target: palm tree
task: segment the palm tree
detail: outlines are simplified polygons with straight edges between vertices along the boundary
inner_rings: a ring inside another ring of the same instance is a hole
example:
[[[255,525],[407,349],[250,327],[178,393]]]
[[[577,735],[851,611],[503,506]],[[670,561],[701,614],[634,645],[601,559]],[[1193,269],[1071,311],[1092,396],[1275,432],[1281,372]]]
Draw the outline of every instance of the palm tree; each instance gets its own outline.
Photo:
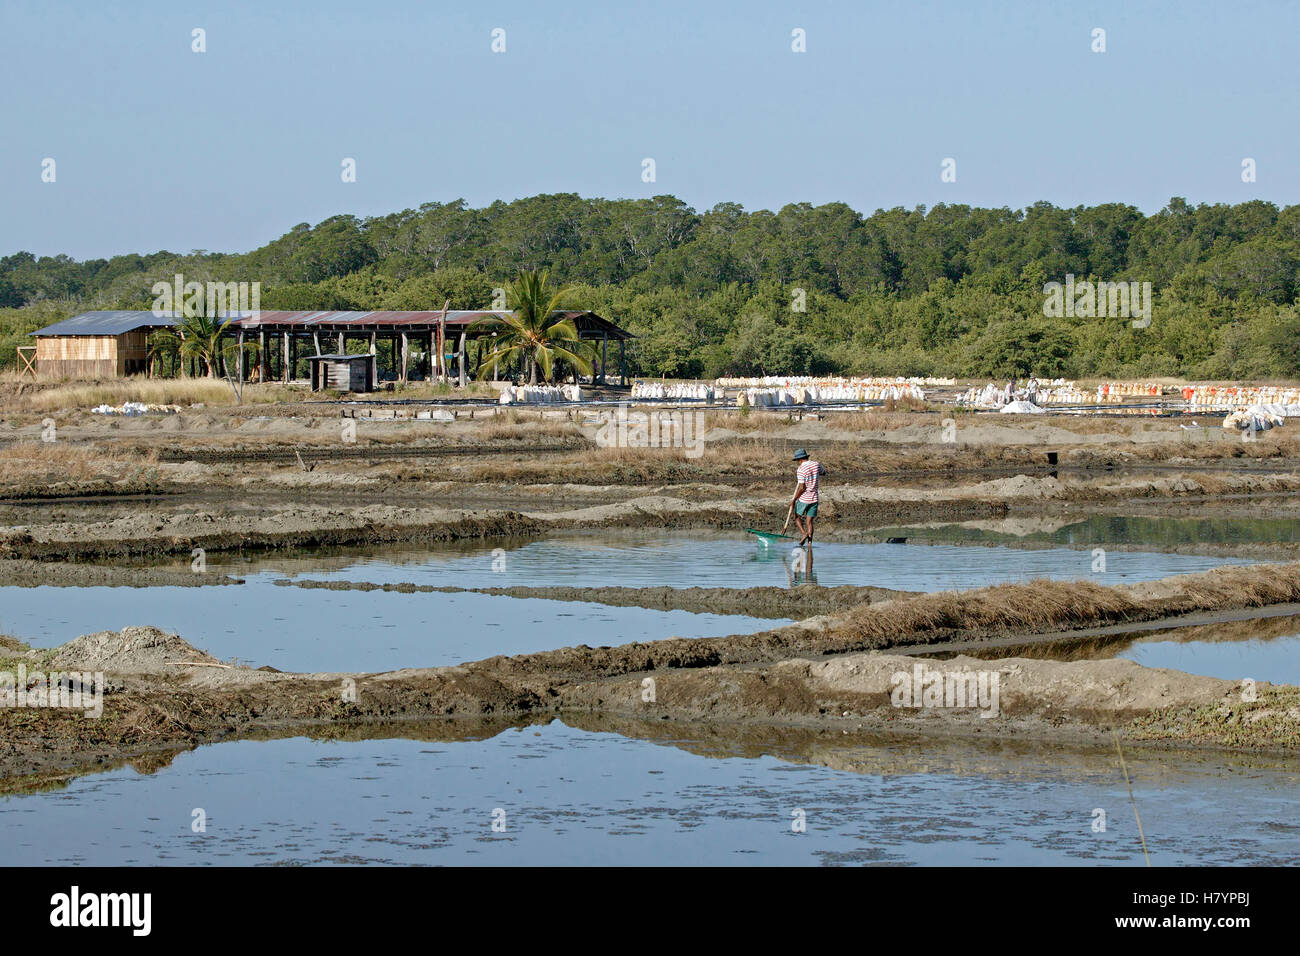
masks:
[[[222,342],[229,319],[222,319],[201,314],[192,316],[185,316],[174,329],[154,331],[149,338],[150,353],[153,357],[158,358],[174,355],[182,360],[193,359],[203,364],[208,378],[217,378],[223,354]]]
[[[574,321],[560,310],[562,300],[569,293],[568,289],[551,290],[548,271],[521,270],[507,288],[507,304],[514,307],[508,315],[479,320],[497,329],[488,359],[479,371],[479,379],[484,378],[497,363],[505,363],[521,358],[528,362],[530,384],[536,384],[539,366],[545,380],[550,381],[556,359],[569,363],[584,375],[593,373],[589,346],[581,341]]]
[[[180,368],[179,354],[180,338],[172,329],[159,329],[150,333],[147,340],[148,349],[147,353],[149,362],[149,374],[152,378],[156,374],[155,369],[160,367],[160,371],[165,375],[169,367],[179,372]]]

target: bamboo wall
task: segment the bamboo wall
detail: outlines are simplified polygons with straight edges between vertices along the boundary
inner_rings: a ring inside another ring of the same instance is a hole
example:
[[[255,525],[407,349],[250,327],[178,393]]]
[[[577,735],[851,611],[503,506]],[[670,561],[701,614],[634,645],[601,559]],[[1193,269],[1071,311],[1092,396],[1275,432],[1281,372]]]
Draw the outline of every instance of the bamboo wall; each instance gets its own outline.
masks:
[[[52,377],[103,378],[146,373],[148,360],[148,330],[139,330],[115,336],[40,336],[36,338],[38,374]]]
[[[124,373],[119,371],[118,336],[41,336],[36,338],[38,375],[60,377],[96,378],[113,377]]]
[[[148,357],[148,332],[143,329],[122,334],[117,337],[116,358],[117,375],[143,374],[147,371]]]

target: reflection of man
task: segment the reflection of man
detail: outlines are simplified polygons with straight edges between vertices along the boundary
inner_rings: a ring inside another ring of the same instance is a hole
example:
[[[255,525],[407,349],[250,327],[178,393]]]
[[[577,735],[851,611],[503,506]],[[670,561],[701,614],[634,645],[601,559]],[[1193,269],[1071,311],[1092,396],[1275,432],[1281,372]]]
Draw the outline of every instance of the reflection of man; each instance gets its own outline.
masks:
[[[811,547],[795,547],[790,554],[791,561],[782,558],[787,575],[788,584],[792,587],[805,583],[814,585],[818,583],[813,568],[813,556]]]
[[[796,522],[801,534],[800,547],[808,544],[813,538],[819,499],[819,478],[825,472],[819,462],[812,460],[805,449],[800,448],[796,451],[793,460],[800,463],[796,475],[797,485],[791,505],[794,511]]]

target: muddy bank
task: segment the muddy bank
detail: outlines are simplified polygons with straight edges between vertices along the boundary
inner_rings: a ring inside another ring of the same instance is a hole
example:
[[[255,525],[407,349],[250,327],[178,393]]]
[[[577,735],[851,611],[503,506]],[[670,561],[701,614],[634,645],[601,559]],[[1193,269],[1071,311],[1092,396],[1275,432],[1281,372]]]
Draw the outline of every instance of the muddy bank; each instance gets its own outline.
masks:
[[[435,542],[480,538],[537,536],[555,530],[642,527],[674,529],[741,529],[754,522],[771,523],[782,508],[776,500],[746,499],[729,502],[698,502],[659,494],[606,505],[558,511],[471,511],[438,507],[402,507],[378,504],[333,507],[280,505],[251,510],[236,510],[215,505],[193,513],[137,507],[122,516],[96,520],[31,523],[0,531],[0,558],[47,560],[172,554],[200,549],[215,551]],[[842,506],[858,520],[916,520],[937,515],[956,521],[1005,515],[1006,502],[963,498],[954,500],[866,501]],[[829,520],[835,520],[835,505],[829,507]]]
[[[1249,703],[1236,683],[1148,668],[1126,661],[1060,663],[1012,658],[992,663],[963,658],[924,664],[926,680],[964,679],[976,668],[996,674],[997,699],[972,698],[973,706],[899,706],[896,689],[922,665],[912,659],[880,654],[852,654],[828,660],[791,659],[761,666],[664,669],[607,680],[567,681],[538,674],[511,674],[483,665],[371,674],[284,674],[224,666],[175,637],[145,627],[80,638],[81,646],[29,658],[29,668],[105,669],[109,675],[99,718],[72,711],[28,708],[8,711],[0,738],[0,778],[58,774],[244,737],[301,733],[330,736],[344,728],[451,721],[520,720],[576,714],[641,721],[804,727],[852,732],[917,733],[1009,739],[1099,743],[1113,729],[1125,740],[1175,741],[1192,745],[1290,753],[1300,741],[1300,689],[1258,684]]]
[[[235,585],[242,584],[243,580],[223,574],[160,568],[134,568],[106,565],[92,565],[53,561],[0,560],[0,586],[33,587],[49,586],[58,587],[194,587]]]
[[[61,522],[43,526],[30,525],[0,532],[0,558],[50,560],[157,555],[193,552],[196,547],[209,552],[248,549],[305,548],[450,541],[475,538],[535,536],[547,529],[545,524],[516,512],[464,512],[438,508],[416,509],[374,505],[353,508],[287,507],[254,514],[207,511],[192,513],[159,512],[136,508],[123,517],[84,523]]]
[[[761,633],[594,648],[584,646],[485,660],[459,666],[365,674],[298,674],[226,665],[151,627],[89,635],[56,649],[37,652],[11,643],[0,654],[0,672],[18,667],[102,671],[109,675],[100,718],[61,709],[7,709],[0,734],[0,777],[56,770],[262,733],[314,732],[341,725],[420,721],[436,718],[522,719],[575,712],[667,720],[710,720],[887,730],[893,728],[1046,739],[1088,739],[1111,727],[1132,739],[1285,751],[1300,743],[1300,689],[1258,685],[1258,699],[1247,701],[1233,682],[1145,668],[1131,661],[1036,661],[1027,659],[919,661],[899,654],[863,653],[1012,635],[1201,611],[1254,607],[1300,601],[1300,564],[1226,569],[1109,589],[1084,582],[1034,582],[964,592],[900,597]],[[894,706],[887,682],[916,668],[997,671],[1001,695],[994,714],[981,716],[986,708],[911,708]]]
[[[814,585],[802,585],[792,588],[768,587],[739,588],[605,587],[573,587],[567,586],[479,588],[421,585],[407,582],[378,584],[371,582],[280,579],[274,584],[307,589],[381,591],[400,593],[476,593],[499,596],[593,603],[615,606],[769,618],[803,618],[840,612],[854,607],[917,593],[870,586],[821,587]]]
[[[263,500],[252,494],[245,503],[211,499],[195,510],[135,501],[132,508],[101,510],[83,520],[42,520],[39,515],[25,514],[26,523],[0,530],[0,558],[49,560],[177,553],[199,548],[210,551],[428,542],[535,535],[559,530],[627,527],[728,530],[773,525],[785,511],[786,499],[762,495],[714,498],[663,492],[593,506],[537,508],[522,510],[473,510],[432,505],[397,506],[377,503],[327,505]],[[895,526],[916,522],[958,522],[1005,518],[1013,506],[1022,517],[1049,511],[1055,516],[1069,502],[1175,500],[1183,496],[1281,494],[1300,487],[1300,475],[1186,476],[1123,482],[1065,483],[1056,478],[1021,476],[941,489],[828,487],[823,495],[819,526],[831,537],[843,528]]]

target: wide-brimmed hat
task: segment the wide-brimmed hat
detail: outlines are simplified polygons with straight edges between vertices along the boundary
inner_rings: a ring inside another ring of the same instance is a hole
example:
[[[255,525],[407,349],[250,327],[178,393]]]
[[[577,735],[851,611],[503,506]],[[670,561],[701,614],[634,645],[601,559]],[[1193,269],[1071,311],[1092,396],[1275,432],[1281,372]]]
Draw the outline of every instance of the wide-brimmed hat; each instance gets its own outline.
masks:
[[[809,458],[808,452],[805,449],[801,448],[796,450],[792,460],[796,461]]]

